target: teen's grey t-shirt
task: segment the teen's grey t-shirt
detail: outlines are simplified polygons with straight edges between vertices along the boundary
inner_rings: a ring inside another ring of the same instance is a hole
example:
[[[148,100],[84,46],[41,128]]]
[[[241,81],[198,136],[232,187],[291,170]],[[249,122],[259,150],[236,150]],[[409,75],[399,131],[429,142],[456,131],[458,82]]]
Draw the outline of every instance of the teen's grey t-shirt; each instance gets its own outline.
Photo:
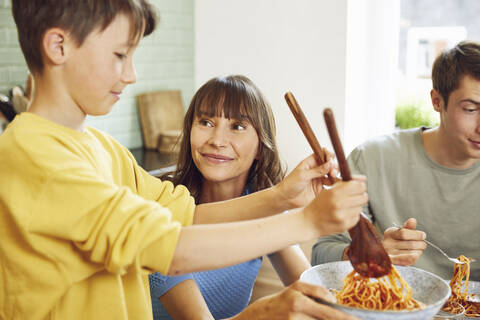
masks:
[[[397,132],[393,134],[372,139],[356,148],[347,159],[353,173],[363,174],[367,176],[367,190],[369,197],[369,203],[364,212],[373,217],[376,226],[382,236],[385,229],[392,227],[394,223],[401,225],[410,217],[416,218],[418,222],[417,230],[426,231],[427,239],[443,249],[451,257],[462,255],[474,258],[478,261],[471,264],[471,279],[480,281],[480,161],[469,169],[455,169],[444,167],[435,162],[427,155],[421,139],[421,133],[424,128],[417,128]],[[320,238],[313,248],[312,265],[340,260],[343,252],[350,241],[348,233]],[[429,245],[415,266],[432,272],[446,279],[450,279],[453,272],[453,264]]]

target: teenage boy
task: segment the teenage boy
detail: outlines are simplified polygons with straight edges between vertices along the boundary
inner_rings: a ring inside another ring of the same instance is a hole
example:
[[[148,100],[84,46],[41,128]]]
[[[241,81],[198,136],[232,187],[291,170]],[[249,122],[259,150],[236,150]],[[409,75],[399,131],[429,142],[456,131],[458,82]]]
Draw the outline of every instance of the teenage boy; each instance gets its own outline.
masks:
[[[448,280],[452,276],[453,264],[437,251],[423,241],[426,237],[452,257],[463,255],[480,260],[480,224],[478,220],[479,208],[480,170],[480,43],[465,41],[438,56],[433,65],[431,99],[434,108],[440,115],[440,125],[434,128],[419,128],[400,131],[390,135],[375,138],[356,148],[349,157],[349,164],[354,172],[365,174],[368,178],[369,204],[365,209],[384,233],[383,243],[394,264],[407,265],[414,264],[418,267],[435,273]],[[345,234],[321,238],[314,247],[312,257],[313,265],[343,259],[351,239]],[[471,264],[470,279],[480,280],[480,263]],[[395,223],[402,228],[392,227]]]
[[[152,315],[147,273],[156,271],[171,275],[226,266],[245,261],[311,238],[345,230],[355,224],[362,206],[367,202],[364,181],[336,184],[331,189],[320,192],[317,178],[326,174],[333,166],[316,167],[314,157],[307,158],[280,184],[268,190],[228,202],[196,206],[186,188],[152,178],[137,165],[130,153],[109,136],[85,125],[85,115],[102,115],[108,113],[126,86],[136,81],[132,55],[141,37],[151,33],[155,26],[155,14],[147,0],[46,1],[42,0],[12,0],[12,7],[21,46],[36,83],[36,93],[29,110],[17,117],[0,137],[0,258],[0,319],[150,319]],[[256,220],[209,225],[203,223],[235,221],[241,215]],[[266,218],[262,217],[307,204],[306,208]],[[311,296],[325,297],[325,291],[310,290]],[[205,225],[189,226],[193,223]]]

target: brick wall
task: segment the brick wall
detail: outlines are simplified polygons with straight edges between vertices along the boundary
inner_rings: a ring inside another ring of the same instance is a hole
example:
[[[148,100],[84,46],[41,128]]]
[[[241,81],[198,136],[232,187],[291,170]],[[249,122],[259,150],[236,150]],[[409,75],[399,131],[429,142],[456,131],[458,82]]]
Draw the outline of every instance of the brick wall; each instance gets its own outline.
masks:
[[[128,87],[110,114],[100,117],[88,117],[87,123],[111,134],[121,143],[130,148],[141,146],[142,142],[141,130],[137,112],[135,96],[140,93],[163,89],[181,89],[184,105],[188,104],[194,92],[194,39],[193,20],[194,0],[152,0],[153,4],[160,10],[160,23],[156,31],[148,37],[143,39],[135,54],[135,61],[138,77],[137,83]],[[0,0],[0,93],[6,93],[14,85],[24,85],[27,73],[27,68],[22,54],[18,44],[17,35],[11,12],[11,0]]]

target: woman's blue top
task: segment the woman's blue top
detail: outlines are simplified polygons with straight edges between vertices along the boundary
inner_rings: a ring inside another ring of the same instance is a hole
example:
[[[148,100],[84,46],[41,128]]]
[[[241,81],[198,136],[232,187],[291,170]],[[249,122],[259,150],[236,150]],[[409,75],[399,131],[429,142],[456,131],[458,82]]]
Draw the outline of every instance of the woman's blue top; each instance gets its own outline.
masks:
[[[223,319],[231,317],[239,313],[246,308],[249,303],[254,283],[259,271],[262,260],[261,257],[247,262],[225,268],[171,277],[166,276],[156,273],[149,276],[154,319],[172,319],[164,308],[159,298],[177,284],[188,279],[194,279],[198,286],[206,302],[211,313],[215,319]]]
[[[194,279],[202,294],[211,313],[215,319],[222,319],[231,317],[239,313],[246,308],[250,300],[254,283],[260,269],[262,258],[258,258],[253,260],[233,266],[209,271],[199,272],[178,276],[165,276],[158,273],[151,274],[149,278],[154,320],[172,319],[168,314],[158,298],[164,294],[172,288],[183,281],[190,279]],[[242,195],[248,194],[247,189]]]

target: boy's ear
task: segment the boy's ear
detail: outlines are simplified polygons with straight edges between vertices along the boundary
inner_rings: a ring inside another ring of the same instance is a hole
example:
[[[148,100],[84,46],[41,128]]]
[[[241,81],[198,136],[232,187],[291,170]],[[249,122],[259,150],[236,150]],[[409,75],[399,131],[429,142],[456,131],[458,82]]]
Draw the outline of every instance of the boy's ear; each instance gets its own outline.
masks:
[[[439,112],[444,109],[442,108],[444,107],[443,105],[444,103],[443,98],[439,92],[437,90],[433,89],[432,89],[430,93],[432,104],[435,110],[435,111]]]
[[[66,58],[66,45],[69,40],[68,35],[63,29],[59,28],[52,28],[47,30],[43,37],[42,47],[44,56],[47,61],[48,62],[54,65],[60,65],[64,63]]]

